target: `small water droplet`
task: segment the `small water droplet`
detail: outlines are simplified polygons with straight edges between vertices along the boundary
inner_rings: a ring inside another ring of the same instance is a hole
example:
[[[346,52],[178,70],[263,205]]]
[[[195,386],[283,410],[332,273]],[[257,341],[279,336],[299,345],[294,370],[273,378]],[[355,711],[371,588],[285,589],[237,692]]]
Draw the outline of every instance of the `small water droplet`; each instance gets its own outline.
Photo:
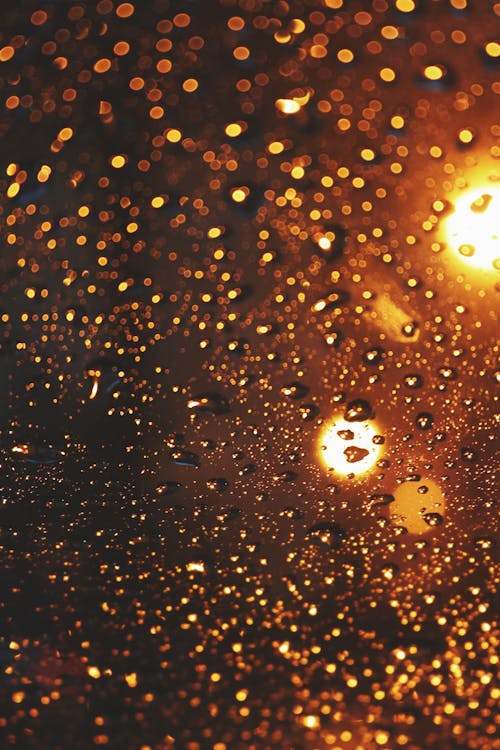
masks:
[[[304,515],[303,511],[294,507],[288,506],[281,510],[279,516],[287,518],[291,520],[300,520]]]
[[[403,379],[404,385],[412,389],[417,389],[423,386],[423,378],[418,374],[407,374]]]
[[[367,365],[375,365],[379,364],[382,360],[385,354],[385,350],[380,347],[373,347],[363,353],[362,360]]]
[[[467,446],[461,447],[461,456],[463,461],[472,463],[477,461],[477,452],[472,448]]]
[[[345,429],[343,430],[338,430],[337,433],[340,438],[347,441],[349,440],[353,440],[354,438],[354,434],[352,430],[349,430]]]
[[[396,576],[399,571],[399,567],[395,564],[389,563],[382,566],[381,571],[382,577],[388,581],[392,580]]]
[[[299,412],[301,417],[303,421],[311,421],[319,415],[319,409],[316,405],[312,404],[304,404],[299,407]]]
[[[446,380],[453,380],[457,378],[457,370],[451,367],[444,366],[437,369],[438,375],[441,379]]]
[[[303,384],[298,382],[293,382],[287,385],[286,385],[281,388],[281,393],[289,398],[294,400],[298,400],[306,396],[309,391],[309,388]]]
[[[229,485],[228,481],[223,477],[214,478],[208,479],[206,483],[207,489],[221,493],[225,491]]]
[[[417,333],[419,329],[419,324],[415,321],[409,321],[402,326],[401,332],[403,336],[409,338],[413,338]]]
[[[471,244],[461,244],[458,248],[458,252],[464,257],[471,257],[475,254],[476,250],[475,246]]]
[[[314,544],[327,548],[338,548],[345,538],[345,531],[339,524],[331,522],[319,522],[312,525],[307,531],[306,538]]]
[[[428,526],[433,527],[442,525],[444,522],[443,516],[436,512],[429,512],[423,514],[423,519]]]
[[[158,484],[155,489],[156,494],[161,495],[170,495],[175,493],[178,489],[182,487],[182,484],[176,481],[169,480],[169,481]]]
[[[415,419],[415,423],[418,429],[425,431],[431,429],[434,423],[434,419],[433,415],[428,412],[420,412]]]

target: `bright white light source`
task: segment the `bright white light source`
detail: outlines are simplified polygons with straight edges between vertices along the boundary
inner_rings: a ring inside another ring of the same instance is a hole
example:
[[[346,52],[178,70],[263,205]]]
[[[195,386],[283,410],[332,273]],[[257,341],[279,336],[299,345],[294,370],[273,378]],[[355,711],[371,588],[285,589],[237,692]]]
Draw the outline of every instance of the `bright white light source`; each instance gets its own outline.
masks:
[[[339,474],[346,475],[359,475],[371,469],[375,464],[381,452],[381,440],[374,426],[368,421],[349,422],[339,416],[328,424],[321,435],[319,447],[321,457],[326,466]]]
[[[447,220],[445,229],[448,244],[461,260],[472,266],[486,270],[500,269],[500,187],[493,185],[485,185],[466,192],[455,201],[455,210]]]

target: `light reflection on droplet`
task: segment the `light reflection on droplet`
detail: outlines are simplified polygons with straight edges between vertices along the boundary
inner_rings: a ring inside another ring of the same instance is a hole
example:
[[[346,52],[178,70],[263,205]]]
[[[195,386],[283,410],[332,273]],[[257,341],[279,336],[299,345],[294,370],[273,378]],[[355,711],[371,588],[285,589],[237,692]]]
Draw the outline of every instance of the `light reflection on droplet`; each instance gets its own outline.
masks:
[[[341,475],[360,475],[372,469],[381,453],[381,446],[379,441],[374,440],[378,434],[377,430],[372,421],[349,422],[339,416],[327,424],[321,435],[319,443],[319,452],[322,460],[328,468]]]

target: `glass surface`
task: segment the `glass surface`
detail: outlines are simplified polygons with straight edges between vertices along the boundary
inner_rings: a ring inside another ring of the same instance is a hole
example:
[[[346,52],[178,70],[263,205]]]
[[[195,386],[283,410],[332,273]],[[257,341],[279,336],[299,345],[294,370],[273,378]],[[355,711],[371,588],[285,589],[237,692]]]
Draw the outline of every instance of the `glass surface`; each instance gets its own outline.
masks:
[[[499,181],[499,3],[464,0],[267,0],[40,2],[6,0],[0,8],[1,430],[0,746],[34,750],[165,750],[453,750],[460,748],[494,749],[498,718],[498,366]]]

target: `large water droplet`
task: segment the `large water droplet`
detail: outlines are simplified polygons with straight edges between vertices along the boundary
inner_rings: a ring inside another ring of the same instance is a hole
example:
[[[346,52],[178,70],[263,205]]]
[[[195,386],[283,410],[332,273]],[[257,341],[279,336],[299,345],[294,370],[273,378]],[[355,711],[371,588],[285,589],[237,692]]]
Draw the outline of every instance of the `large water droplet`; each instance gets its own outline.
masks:
[[[348,422],[364,421],[370,419],[374,419],[375,414],[371,405],[366,399],[355,399],[347,404],[344,414],[344,419]]]
[[[219,415],[230,412],[230,407],[228,399],[224,395],[214,392],[204,392],[190,399],[187,404],[189,409],[198,414]]]
[[[181,449],[173,449],[169,455],[170,460],[174,463],[178,465],[189,467],[198,467],[200,464],[200,460],[198,455],[194,453],[187,450]]]

